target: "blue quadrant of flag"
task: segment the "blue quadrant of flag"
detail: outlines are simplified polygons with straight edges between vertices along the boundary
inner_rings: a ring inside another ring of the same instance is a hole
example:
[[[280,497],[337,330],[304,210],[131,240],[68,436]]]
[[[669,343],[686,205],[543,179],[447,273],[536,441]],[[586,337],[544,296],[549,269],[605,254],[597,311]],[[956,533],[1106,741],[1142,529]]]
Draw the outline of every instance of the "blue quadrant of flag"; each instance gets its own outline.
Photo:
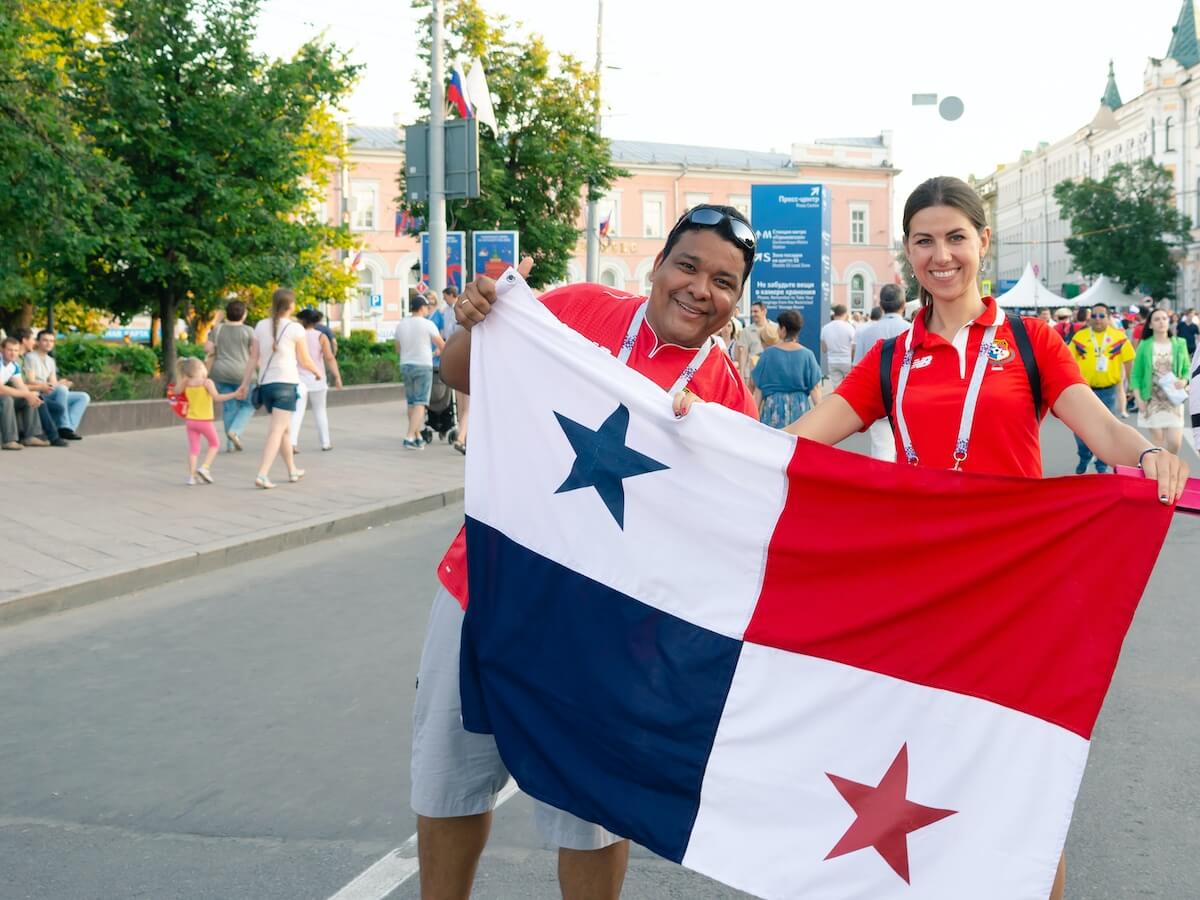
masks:
[[[470,581],[486,588],[473,593],[462,640],[461,681],[463,721],[467,730],[493,734],[512,775],[528,794],[630,838],[672,861],[681,862],[699,806],[702,778],[743,644],[662,612],[532,552],[487,525],[467,517]],[[609,816],[614,795],[622,796],[623,819],[617,823]],[[597,735],[600,740],[581,744],[579,734]],[[480,680],[480,667],[487,669],[486,683]]]

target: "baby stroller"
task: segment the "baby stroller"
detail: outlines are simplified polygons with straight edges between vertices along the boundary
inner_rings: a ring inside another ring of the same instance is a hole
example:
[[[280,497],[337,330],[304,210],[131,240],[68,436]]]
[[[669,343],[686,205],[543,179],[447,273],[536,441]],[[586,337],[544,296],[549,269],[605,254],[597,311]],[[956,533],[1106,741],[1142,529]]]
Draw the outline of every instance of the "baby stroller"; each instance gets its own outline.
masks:
[[[425,426],[421,433],[423,438],[427,443],[432,441],[433,435],[436,431],[440,439],[455,442],[458,435],[454,391],[440,378],[440,369],[434,368]]]

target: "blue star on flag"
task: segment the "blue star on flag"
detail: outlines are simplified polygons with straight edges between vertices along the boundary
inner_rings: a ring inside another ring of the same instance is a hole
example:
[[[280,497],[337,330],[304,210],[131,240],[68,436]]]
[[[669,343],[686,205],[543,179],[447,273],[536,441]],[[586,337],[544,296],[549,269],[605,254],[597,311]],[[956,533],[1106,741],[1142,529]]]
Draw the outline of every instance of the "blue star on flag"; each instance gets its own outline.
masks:
[[[669,467],[625,445],[630,413],[622,403],[595,431],[556,412],[556,417],[576,455],[571,472],[555,493],[562,493],[593,486],[622,531],[625,497],[623,483],[626,478],[668,469]]]

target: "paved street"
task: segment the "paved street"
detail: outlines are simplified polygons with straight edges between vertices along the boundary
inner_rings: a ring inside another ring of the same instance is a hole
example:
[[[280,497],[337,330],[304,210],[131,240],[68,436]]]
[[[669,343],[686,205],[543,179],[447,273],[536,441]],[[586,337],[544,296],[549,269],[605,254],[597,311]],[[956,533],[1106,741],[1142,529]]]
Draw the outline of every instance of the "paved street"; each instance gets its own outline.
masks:
[[[115,898],[299,900],[329,898],[413,833],[414,819],[407,806],[409,723],[413,684],[433,581],[432,564],[461,520],[461,507],[454,507],[0,631],[0,873],[3,900],[111,900]],[[1192,897],[1200,880],[1200,795],[1195,748],[1200,741],[1200,663],[1194,649],[1200,618],[1191,576],[1200,543],[1200,518],[1178,518],[1134,627],[1099,727],[1071,836],[1069,898],[1087,900],[1133,897]],[[555,898],[555,855],[539,846],[527,800],[520,793],[500,809],[476,890],[479,898]],[[740,895],[642,852],[634,852],[626,898],[722,898]],[[1068,436],[1048,434],[1053,470],[1070,466]],[[1104,551],[1098,568],[1120,564],[1119,550],[1138,552],[1125,540]],[[415,876],[388,896],[416,898]]]
[[[247,429],[246,452],[219,455],[213,467],[216,485],[186,486],[187,448],[182,426],[93,436],[66,449],[46,448],[3,454],[0,463],[3,502],[0,506],[0,544],[6,548],[5,576],[0,584],[0,600],[175,559],[216,547],[267,537],[298,526],[462,488],[463,457],[438,442],[421,453],[405,452],[400,447],[405,413],[403,402],[336,407],[329,411],[335,450],[326,454],[317,450],[312,415],[306,419],[298,462],[308,472],[302,483],[287,485],[281,461],[273,468],[279,488],[270,492],[253,489],[267,420],[258,416]],[[54,516],[33,516],[30,510],[52,508]]]

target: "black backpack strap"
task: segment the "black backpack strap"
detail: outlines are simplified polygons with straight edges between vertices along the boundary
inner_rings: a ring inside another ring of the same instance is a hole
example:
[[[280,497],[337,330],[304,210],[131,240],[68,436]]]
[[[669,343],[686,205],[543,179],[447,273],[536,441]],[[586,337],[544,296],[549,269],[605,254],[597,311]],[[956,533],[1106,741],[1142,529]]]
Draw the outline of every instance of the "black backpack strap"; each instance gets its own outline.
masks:
[[[880,364],[880,381],[882,401],[886,416],[891,420],[893,403],[892,364],[898,337],[891,337],[883,341],[881,345]]]
[[[1042,400],[1040,373],[1026,323],[1020,315],[1011,315],[1009,319],[1014,338],[1025,369],[1033,401],[1036,420],[1040,421]]]

